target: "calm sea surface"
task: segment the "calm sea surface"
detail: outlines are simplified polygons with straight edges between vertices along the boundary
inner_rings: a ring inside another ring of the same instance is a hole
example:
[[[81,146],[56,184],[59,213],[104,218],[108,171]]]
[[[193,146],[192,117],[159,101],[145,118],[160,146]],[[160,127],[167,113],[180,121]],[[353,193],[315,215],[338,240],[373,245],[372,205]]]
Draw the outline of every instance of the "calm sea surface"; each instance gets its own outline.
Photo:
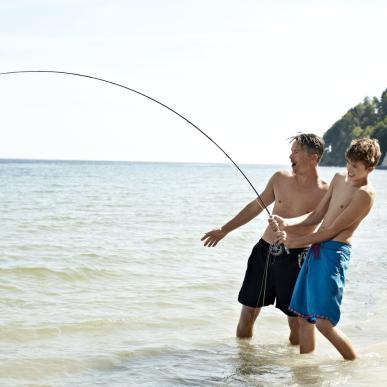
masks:
[[[3,162],[0,167],[0,386],[243,386],[318,386],[322,385],[385,386],[387,382],[387,264],[386,242],[387,198],[387,171],[372,172],[371,179],[377,191],[375,207],[355,235],[353,250],[340,327],[351,339],[362,357],[354,362],[345,362],[322,336],[318,337],[316,354],[299,356],[296,348],[288,345],[287,319],[273,307],[266,308],[258,319],[254,338],[250,341],[235,340],[235,330],[241,306],[236,301],[250,251],[263,232],[266,222],[264,214],[230,235],[215,248],[203,248],[200,241],[204,232],[227,221],[254,197],[254,192],[231,165],[99,162]],[[267,180],[279,166],[242,166],[258,190],[262,190]],[[329,181],[337,169],[321,168],[321,175]]]

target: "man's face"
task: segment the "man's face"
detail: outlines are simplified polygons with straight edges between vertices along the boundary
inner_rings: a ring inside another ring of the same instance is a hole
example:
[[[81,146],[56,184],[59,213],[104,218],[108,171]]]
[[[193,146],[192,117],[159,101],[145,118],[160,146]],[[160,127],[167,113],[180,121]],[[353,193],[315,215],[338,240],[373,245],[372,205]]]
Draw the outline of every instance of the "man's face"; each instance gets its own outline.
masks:
[[[292,144],[291,149],[291,153],[289,157],[292,165],[293,172],[299,172],[311,166],[315,159],[315,155],[310,155],[303,146],[298,143],[299,142],[294,141]]]
[[[360,161],[354,161],[347,159],[347,171],[348,177],[350,181],[355,182],[363,179],[367,177],[369,172],[373,169],[370,167],[366,167],[364,163]]]

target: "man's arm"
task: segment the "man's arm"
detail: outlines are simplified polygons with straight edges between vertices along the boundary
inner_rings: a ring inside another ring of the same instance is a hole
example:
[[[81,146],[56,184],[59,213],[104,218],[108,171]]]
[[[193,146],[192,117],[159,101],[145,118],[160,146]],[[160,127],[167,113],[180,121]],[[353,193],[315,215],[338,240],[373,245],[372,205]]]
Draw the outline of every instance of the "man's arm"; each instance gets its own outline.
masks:
[[[286,235],[282,234],[282,237],[278,239],[290,248],[294,245],[298,245],[300,244],[304,245],[317,243],[333,239],[339,234],[353,225],[360,222],[369,212],[372,206],[373,198],[371,194],[363,190],[359,190],[355,195],[348,207],[327,227],[312,234],[294,238],[288,242],[286,239]]]
[[[263,209],[261,203],[258,198],[257,198],[244,207],[237,215],[219,229],[215,229],[208,232],[200,239],[204,242],[204,246],[213,247],[230,232],[238,228],[247,223],[261,213]],[[276,180],[279,176],[281,172],[278,172],[272,176],[264,190],[260,196],[264,204],[268,206],[273,203],[275,199],[274,190],[274,185]]]

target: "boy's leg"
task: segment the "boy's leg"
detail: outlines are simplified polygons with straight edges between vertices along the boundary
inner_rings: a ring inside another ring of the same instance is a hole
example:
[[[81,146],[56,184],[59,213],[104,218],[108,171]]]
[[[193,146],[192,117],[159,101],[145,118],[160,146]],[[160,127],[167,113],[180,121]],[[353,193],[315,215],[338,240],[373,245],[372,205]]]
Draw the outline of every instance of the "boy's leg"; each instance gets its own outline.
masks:
[[[262,308],[253,308],[250,306],[242,305],[241,316],[240,316],[236,334],[240,339],[248,339],[253,336],[253,332],[254,324]]]
[[[357,355],[352,345],[347,337],[338,329],[334,327],[332,323],[328,320],[324,319],[317,319],[316,325],[318,329],[335,347],[346,360],[354,360],[357,356]]]
[[[288,322],[290,330],[290,333],[289,340],[292,345],[298,345],[299,343],[299,326],[298,317],[296,317],[288,316]]]
[[[314,351],[315,347],[315,329],[314,324],[308,322],[306,318],[299,317],[298,319],[300,328],[299,332],[300,346],[300,354],[304,354],[309,353]]]

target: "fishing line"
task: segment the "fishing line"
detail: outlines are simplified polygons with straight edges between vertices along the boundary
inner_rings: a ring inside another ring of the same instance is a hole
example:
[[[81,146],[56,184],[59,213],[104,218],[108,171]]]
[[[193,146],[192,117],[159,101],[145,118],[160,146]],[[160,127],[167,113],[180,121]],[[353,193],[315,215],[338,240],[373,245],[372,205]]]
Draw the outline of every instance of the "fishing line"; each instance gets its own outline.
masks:
[[[255,188],[251,182],[239,166],[234,161],[222,147],[218,144],[208,135],[201,129],[196,125],[184,116],[165,104],[154,98],[149,96],[144,93],[139,91],[116,82],[110,81],[99,77],[83,74],[71,72],[51,70],[17,70],[19,71],[0,72],[0,75],[24,74],[31,73],[40,73],[59,74],[86,78],[99,81],[123,88],[130,91],[142,96],[156,103],[169,110],[184,120],[205,136],[209,140],[219,149],[223,152],[223,153],[232,163],[242,175],[248,183],[258,197],[259,201],[257,201],[261,208],[266,211],[269,216],[271,215],[267,207],[263,201],[260,195]]]
[[[34,74],[38,73],[43,74],[56,74],[79,77],[85,78],[102,82],[125,89],[144,97],[154,102],[167,109],[184,120],[202,134],[218,148],[231,162],[237,169],[253,190],[257,197],[257,202],[262,210],[266,211],[270,218],[271,214],[260,195],[246,175],[242,170],[223,148],[201,129],[187,118],[172,108],[156,99],[144,93],[139,91],[116,82],[115,82],[94,76],[72,72],[52,70],[19,70],[17,71],[0,72],[0,75],[4,76],[8,75],[25,74]],[[289,254],[288,249],[282,244],[271,244],[266,263],[264,273],[264,284],[262,282],[259,297],[260,297],[263,288],[265,299],[267,272],[267,267],[270,254],[275,256],[282,254],[284,249]]]
[[[262,306],[264,306],[266,294],[266,288],[268,273],[268,269],[271,253],[269,248],[266,257],[263,278],[261,281],[261,285],[259,293],[257,298],[257,302],[255,306],[254,317],[254,323],[255,321],[256,316],[257,317],[259,312],[258,307],[259,309],[258,305],[260,302],[260,298],[263,290],[262,302]],[[259,280],[257,283],[257,288],[259,285]]]

